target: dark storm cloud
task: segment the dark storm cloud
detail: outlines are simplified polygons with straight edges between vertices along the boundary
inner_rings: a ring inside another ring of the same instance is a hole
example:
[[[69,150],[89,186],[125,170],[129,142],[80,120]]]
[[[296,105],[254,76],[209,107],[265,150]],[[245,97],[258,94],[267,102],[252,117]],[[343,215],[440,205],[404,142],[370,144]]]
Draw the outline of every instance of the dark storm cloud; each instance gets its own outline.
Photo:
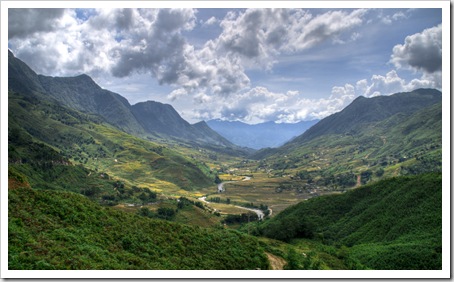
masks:
[[[112,29],[119,32],[127,31],[134,23],[134,9],[124,8],[126,9],[122,9],[108,10],[109,11],[102,10],[98,11],[98,14],[92,16],[87,21],[91,28],[99,30],[104,29]]]
[[[398,67],[408,67],[428,73],[433,73],[441,70],[442,64],[442,29],[441,24],[437,26],[423,31],[423,32],[407,36],[403,45],[399,44],[394,47],[391,61]]]
[[[17,8],[12,9],[8,9],[8,27],[9,33],[8,35],[9,39],[16,37],[22,38],[37,32],[46,32],[54,30],[56,27],[56,21],[64,14],[64,9],[53,9],[55,8],[47,9],[35,9]]]
[[[111,71],[114,76],[121,77],[130,75],[134,72],[150,72],[162,84],[172,84],[178,81],[179,75],[186,66],[184,54],[186,41],[181,34],[182,30],[191,28],[191,24],[195,19],[193,10],[182,10],[160,9],[153,13],[136,16],[141,18],[143,22],[137,21],[131,29],[129,34],[124,34],[127,43],[113,48],[112,53],[116,54],[117,60]],[[149,26],[145,26],[141,23],[148,20]],[[135,36],[128,36],[131,34]]]
[[[174,83],[178,78],[178,71],[184,64],[183,50],[185,41],[180,35],[173,35],[166,38],[161,38],[158,41],[154,36],[148,39],[143,39],[142,43],[138,42],[138,44],[133,46],[138,48],[123,47],[123,46],[114,49],[113,52],[118,52],[119,58],[112,70],[112,75],[119,77],[127,76],[134,72],[150,72],[162,83]]]

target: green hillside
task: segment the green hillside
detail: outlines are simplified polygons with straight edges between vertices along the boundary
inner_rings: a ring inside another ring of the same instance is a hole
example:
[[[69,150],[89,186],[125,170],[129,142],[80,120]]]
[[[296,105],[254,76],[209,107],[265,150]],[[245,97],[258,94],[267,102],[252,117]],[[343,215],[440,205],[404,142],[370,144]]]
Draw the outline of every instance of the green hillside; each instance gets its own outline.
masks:
[[[282,147],[272,150],[265,150],[256,154],[256,156],[267,157],[261,161],[274,170],[274,174],[293,174],[298,179],[315,183],[320,186],[342,189],[353,187],[359,183],[364,184],[374,180],[401,175],[416,174],[433,171],[441,171],[442,135],[442,103],[435,103],[413,112],[405,113],[397,113],[382,120],[363,124],[355,124],[355,132],[332,133],[309,139],[301,143],[297,140],[291,142]]]
[[[269,265],[266,257],[256,238],[233,231],[221,229],[212,229],[190,226],[142,217],[101,206],[80,195],[68,192],[35,190],[28,188],[10,189],[8,196],[9,218],[8,223],[9,241],[8,266],[10,270],[19,269],[69,269],[80,270],[84,269],[97,270],[111,269],[132,270],[158,269],[162,270],[177,269],[268,269]]]
[[[411,92],[396,93],[389,96],[379,96],[368,98],[361,96],[356,99],[341,111],[327,117],[323,119],[309,129],[304,133],[287,144],[289,146],[301,144],[324,135],[337,134],[343,134],[354,135],[365,127],[371,126],[376,122],[382,121],[397,114],[407,115],[437,103],[441,103],[441,92],[434,89],[418,89]]]
[[[57,175],[64,177],[69,168],[56,162],[52,159],[54,155],[59,155],[58,159],[66,160],[74,164],[79,164],[85,167],[78,169],[84,172],[79,176],[84,180],[89,173],[88,168],[98,175],[111,175],[129,184],[160,191],[167,189],[172,189],[176,191],[180,189],[189,190],[214,185],[214,175],[209,175],[209,170],[203,167],[203,163],[197,163],[162,145],[138,138],[120,131],[102,122],[99,118],[78,112],[61,106],[54,102],[41,99],[35,95],[23,95],[13,92],[9,92],[9,158],[10,166],[28,176],[33,184],[47,184],[47,180],[40,177],[46,163],[62,170]],[[76,183],[81,180],[75,179],[68,183]],[[62,180],[59,185],[65,186]],[[41,172],[38,171],[41,166]]]
[[[441,174],[436,173],[407,177],[399,177],[385,180],[338,195],[325,196],[311,199],[288,208],[273,218],[258,226],[256,234],[297,244],[299,238],[308,238],[325,244],[343,248],[345,258],[371,269],[441,269],[442,239],[442,193]]]

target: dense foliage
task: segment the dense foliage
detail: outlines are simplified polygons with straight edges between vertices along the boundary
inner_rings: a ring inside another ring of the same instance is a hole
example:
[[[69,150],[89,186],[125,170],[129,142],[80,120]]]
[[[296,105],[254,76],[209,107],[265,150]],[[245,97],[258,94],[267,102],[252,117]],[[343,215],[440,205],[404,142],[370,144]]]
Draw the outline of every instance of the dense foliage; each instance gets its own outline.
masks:
[[[80,195],[68,192],[41,190],[35,190],[28,188],[9,189],[9,219],[8,224],[9,238],[9,269],[215,269],[268,269],[268,261],[256,238],[230,230],[202,228],[147,218],[101,206]]]
[[[340,195],[334,195],[315,198],[300,203],[287,209],[258,227],[258,233],[268,237],[286,241],[290,241],[296,238],[311,238],[327,244],[339,247],[344,246],[349,248],[348,257],[361,262],[364,266],[375,269],[441,269],[442,193],[441,174],[437,173],[428,174],[408,177],[398,177],[362,187]]]

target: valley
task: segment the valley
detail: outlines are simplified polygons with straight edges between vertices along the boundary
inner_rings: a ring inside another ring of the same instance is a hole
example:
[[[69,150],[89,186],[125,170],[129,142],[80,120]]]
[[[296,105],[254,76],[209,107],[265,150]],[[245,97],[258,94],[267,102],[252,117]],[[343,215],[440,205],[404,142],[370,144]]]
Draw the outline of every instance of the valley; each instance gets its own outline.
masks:
[[[15,269],[211,269],[266,269],[273,268],[296,269],[410,269],[423,267],[417,256],[427,261],[430,269],[441,269],[441,92],[434,89],[422,89],[380,97],[369,98],[359,97],[343,110],[316,122],[301,134],[278,147],[257,150],[234,144],[203,122],[191,124],[182,119],[172,106],[150,101],[131,106],[121,95],[100,88],[86,75],[70,78],[41,77],[10,53],[9,59],[8,126],[8,173],[10,268]],[[64,256],[78,257],[77,263],[69,265],[61,261]],[[182,252],[193,259],[187,262],[176,259]],[[400,254],[408,255],[413,261],[395,259]],[[222,265],[217,264],[218,257],[226,257]],[[211,245],[207,253],[200,245]],[[366,216],[386,214],[369,220]],[[423,223],[430,227],[424,231]]]

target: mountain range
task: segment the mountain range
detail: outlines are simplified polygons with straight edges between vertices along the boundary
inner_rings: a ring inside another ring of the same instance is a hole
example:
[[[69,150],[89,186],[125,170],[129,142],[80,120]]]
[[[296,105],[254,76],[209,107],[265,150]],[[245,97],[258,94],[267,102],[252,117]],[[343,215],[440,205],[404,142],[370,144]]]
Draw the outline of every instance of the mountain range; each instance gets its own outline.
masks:
[[[9,50],[8,65],[9,76],[8,77],[9,89],[21,93],[31,93],[40,94],[57,101],[62,105],[81,112],[101,116],[108,123],[127,133],[153,140],[169,139],[200,146],[208,146],[212,149],[216,149],[242,155],[251,150],[237,146],[206,126],[203,121],[196,125],[191,125],[180,116],[171,105],[150,101],[130,105],[127,99],[118,94],[102,88],[94,82],[92,78],[85,74],[73,77],[50,77],[37,74],[23,62],[16,58]]]
[[[218,119],[207,121],[208,126],[233,143],[238,145],[255,149],[260,149],[268,147],[277,147],[282,145],[295,137],[300,135],[313,125],[317,123],[319,120],[303,121],[295,123],[277,123],[272,121],[258,124],[248,124],[238,121],[225,121]]]

